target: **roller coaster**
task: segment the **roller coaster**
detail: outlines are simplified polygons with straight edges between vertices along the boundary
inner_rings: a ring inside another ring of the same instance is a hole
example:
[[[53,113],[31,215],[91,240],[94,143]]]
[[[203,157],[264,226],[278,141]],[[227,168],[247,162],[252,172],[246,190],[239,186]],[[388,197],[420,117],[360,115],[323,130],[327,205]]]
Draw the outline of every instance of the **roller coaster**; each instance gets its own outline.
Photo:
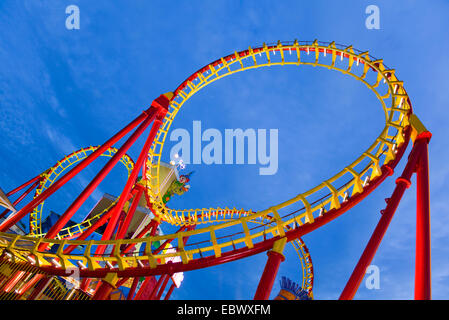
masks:
[[[301,237],[332,221],[359,203],[391,175],[404,154],[411,139],[413,143],[404,171],[396,180],[396,186],[384,209],[377,225],[361,257],[341,294],[340,299],[353,299],[367,269],[372,260],[405,191],[411,184],[412,174],[417,174],[417,197],[415,299],[430,299],[430,217],[428,163],[428,145],[431,135],[413,112],[411,102],[403,83],[383,61],[350,46],[324,42],[295,40],[261,45],[227,55],[197,70],[175,89],[156,98],[146,110],[100,146],[84,148],[66,156],[49,169],[2,196],[2,205],[7,209],[1,214],[0,235],[0,299],[47,299],[84,300],[125,299],[130,300],[161,299],[169,280],[173,282],[164,299],[168,299],[179,283],[174,275],[230,262],[267,251],[268,258],[254,297],[258,300],[268,299],[280,265],[285,258],[283,252],[287,243],[291,243],[298,254],[301,264],[301,288],[311,299],[314,279],[310,254]],[[231,207],[172,209],[163,200],[161,169],[163,147],[172,122],[183,105],[197,92],[215,81],[239,72],[271,66],[303,66],[322,67],[348,75],[365,84],[377,96],[385,116],[385,126],[373,143],[355,160],[336,174],[313,188],[281,203],[275,203],[261,211]],[[100,156],[111,158],[52,226],[44,232],[42,226],[44,201],[88,166]],[[119,161],[126,167],[128,177],[120,195],[102,211],[77,223],[68,224],[74,215]],[[127,232],[142,198],[152,217],[140,231],[131,236]],[[148,134],[136,162],[126,153],[148,127]],[[158,228],[164,224],[179,227],[179,231],[168,234],[158,234]],[[29,217],[29,233],[17,232],[18,223]],[[89,237],[103,227],[100,241]],[[34,191],[33,199],[24,205],[22,200]],[[113,146],[129,134],[128,139],[117,149]],[[126,296],[119,288],[128,287]],[[71,276],[76,273],[76,282]],[[18,198],[11,203],[13,196]]]

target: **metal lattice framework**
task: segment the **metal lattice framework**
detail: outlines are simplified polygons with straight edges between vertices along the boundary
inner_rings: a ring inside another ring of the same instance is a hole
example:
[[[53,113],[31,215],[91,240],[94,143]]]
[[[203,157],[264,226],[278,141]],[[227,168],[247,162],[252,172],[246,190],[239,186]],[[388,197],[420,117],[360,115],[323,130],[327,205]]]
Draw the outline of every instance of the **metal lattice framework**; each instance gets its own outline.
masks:
[[[344,46],[334,43],[296,41],[280,42],[248,49],[228,55],[209,64],[194,73],[171,93],[160,96],[145,112],[112,138],[85,160],[87,166],[105,148],[116,142],[140,123],[139,127],[120,150],[121,156],[154,119],[154,124],[135,166],[131,166],[132,160],[128,159],[123,163],[132,171],[120,199],[116,204],[118,209],[110,214],[112,223],[127,200],[123,198],[138,187],[135,181],[138,172],[142,167],[147,202],[155,217],[143,234],[133,239],[113,238],[111,232],[98,241],[85,240],[82,235],[76,240],[55,237],[58,227],[44,237],[22,236],[0,232],[0,247],[6,251],[25,255],[37,267],[51,274],[66,275],[67,269],[79,267],[81,277],[104,278],[106,283],[111,283],[110,275],[119,278],[170,274],[207,267],[236,260],[272,249],[255,298],[265,298],[273,272],[277,271],[277,267],[272,267],[270,261],[276,260],[279,267],[284,245],[324,225],[356,205],[393,173],[396,166],[403,155],[411,138],[415,144],[404,173],[397,181],[397,187],[379,224],[382,228],[367,247],[368,256],[372,257],[380,242],[377,235],[385,231],[388,223],[381,220],[391,218],[410,179],[417,166],[427,167],[427,160],[418,160],[424,157],[424,140],[426,147],[431,135],[413,113],[411,103],[403,84],[397,77],[394,69],[387,68],[382,59],[375,59],[369,53],[356,50],[351,46]],[[248,70],[273,66],[301,67],[305,66],[320,67],[338,71],[363,83],[376,95],[385,115],[385,126],[369,148],[356,159],[333,176],[311,189],[283,202],[275,204],[261,211],[231,208],[208,208],[174,209],[167,207],[162,201],[160,186],[160,168],[164,143],[172,123],[183,105],[197,92],[215,81],[230,75]],[[17,213],[17,220],[31,209],[36,208],[33,215],[33,226],[38,226],[42,199],[51,195],[60,186],[52,186]],[[162,222],[182,227],[179,232],[160,236],[140,237],[153,229]],[[150,245],[157,243],[171,243],[176,250],[161,250],[153,252]],[[360,282],[360,275],[367,260],[361,259],[355,282],[351,287],[353,295]],[[303,280],[308,278],[307,268],[313,276],[311,261],[305,259],[303,266]],[[78,198],[61,219],[62,226],[74,211],[78,202]],[[5,231],[13,224],[14,218],[9,217],[0,227],[0,231]],[[54,178],[44,180],[53,182],[65,167],[59,165],[52,172]],[[311,255],[300,249],[304,247],[302,240],[294,247],[301,251],[300,258]],[[145,252],[137,252],[132,249],[141,244],[146,244]],[[52,252],[45,250],[50,246],[57,249]],[[424,209],[429,198],[423,197]],[[83,234],[86,230],[78,226],[79,232]],[[173,263],[173,258],[180,261]]]

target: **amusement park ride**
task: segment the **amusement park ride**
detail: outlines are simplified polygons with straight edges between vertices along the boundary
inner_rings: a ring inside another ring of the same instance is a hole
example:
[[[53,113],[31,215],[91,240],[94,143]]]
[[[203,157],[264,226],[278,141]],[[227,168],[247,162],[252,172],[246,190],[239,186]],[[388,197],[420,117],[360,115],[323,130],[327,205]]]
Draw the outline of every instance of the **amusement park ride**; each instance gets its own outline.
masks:
[[[286,244],[291,243],[297,252],[302,266],[302,282],[298,285],[284,278],[277,299],[312,299],[313,269],[310,255],[301,237],[326,224],[349,210],[366,197],[388,177],[393,174],[411,139],[413,143],[404,171],[396,180],[396,187],[381,213],[380,220],[339,299],[353,299],[406,189],[410,187],[413,173],[417,175],[417,197],[415,299],[431,299],[430,258],[430,224],[428,158],[428,145],[431,135],[413,112],[411,102],[404,87],[393,69],[387,68],[382,59],[375,59],[367,52],[333,43],[298,41],[266,45],[232,53],[205,66],[194,73],[174,90],[157,97],[148,109],[100,146],[81,149],[65,157],[49,169],[6,194],[2,192],[0,205],[6,208],[0,216],[0,299],[52,299],[56,300],[111,299],[141,300],[146,299],[168,299],[175,288],[180,286],[184,272],[230,262],[267,251],[268,259],[253,299],[268,299],[280,265],[284,258],[283,251]],[[173,209],[167,203],[176,190],[186,191],[188,179],[180,177],[175,163],[167,164],[161,160],[164,143],[174,118],[187,100],[210,83],[238,72],[267,66],[298,66],[302,65],[321,67],[339,71],[361,81],[377,96],[385,115],[385,126],[371,146],[343,170],[313,188],[286,201],[256,212],[249,209],[219,208]],[[108,161],[62,215],[44,219],[43,202],[100,156],[109,157]],[[71,221],[72,217],[119,161],[128,170],[128,178],[119,197],[105,196],[81,223]],[[151,124],[149,133],[137,159],[133,161],[126,153]],[[180,227],[177,232],[162,235],[164,224]],[[18,209],[27,195],[34,193],[33,199]],[[128,139],[117,149],[112,147],[128,134]],[[29,218],[29,233],[19,226]],[[95,233],[102,239],[91,239]]]

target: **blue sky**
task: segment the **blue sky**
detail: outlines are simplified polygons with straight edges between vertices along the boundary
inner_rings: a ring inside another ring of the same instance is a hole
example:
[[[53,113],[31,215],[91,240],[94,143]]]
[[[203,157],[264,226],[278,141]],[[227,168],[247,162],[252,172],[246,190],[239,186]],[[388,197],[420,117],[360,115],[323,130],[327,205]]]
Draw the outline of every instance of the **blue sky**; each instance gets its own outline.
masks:
[[[321,40],[347,44],[380,58],[404,81],[415,111],[433,134],[430,151],[433,298],[448,299],[449,286],[448,209],[446,204],[449,170],[446,138],[449,134],[447,119],[449,81],[447,77],[449,41],[447,37],[449,6],[448,1],[344,1],[261,1],[71,1],[1,1],[0,6],[0,186],[7,191],[44,170],[75,149],[100,144],[144,110],[160,94],[172,90],[193,72],[217,58],[248,47],[279,40]],[[201,120],[204,128],[275,128],[279,130],[279,170],[275,176],[258,176],[258,165],[190,165],[189,169],[196,170],[188,194],[172,201],[172,207],[234,206],[260,210],[316,185],[348,164],[371,144],[383,126],[383,113],[373,94],[360,83],[332,71],[310,68],[271,68],[236,75],[217,82],[195,95],[183,108],[171,128],[192,129],[192,120]],[[394,179],[390,178],[368,198],[350,212],[304,238],[312,256],[315,272],[315,298],[320,299],[337,299],[379,218],[379,213],[394,187]],[[367,290],[362,283],[356,299],[413,299],[414,259],[415,188],[411,187],[406,193],[373,262],[380,268],[381,290]],[[265,253],[241,261],[187,273],[182,288],[173,293],[173,299],[252,299],[266,260]],[[60,212],[66,208],[65,201],[78,192],[103,164],[102,160],[47,202],[45,207]],[[100,185],[85,209],[105,192],[118,194],[126,171],[118,166],[110,178]],[[300,281],[299,261],[290,246],[278,274]],[[370,3],[380,7],[381,30],[365,29],[365,9]],[[65,8],[71,4],[80,6],[81,30],[67,30]],[[129,152],[136,159],[141,142]],[[395,172],[396,177],[405,165],[405,158]],[[279,288],[277,281],[271,295],[277,295]],[[168,146],[164,151],[168,159]]]

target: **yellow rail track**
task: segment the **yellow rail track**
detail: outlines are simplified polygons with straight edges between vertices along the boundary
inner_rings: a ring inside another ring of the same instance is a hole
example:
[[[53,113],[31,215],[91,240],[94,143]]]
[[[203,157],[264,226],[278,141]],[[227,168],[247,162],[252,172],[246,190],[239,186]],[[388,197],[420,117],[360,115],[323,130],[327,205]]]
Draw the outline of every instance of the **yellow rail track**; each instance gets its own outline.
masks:
[[[350,198],[363,192],[367,185],[382,174],[381,167],[396,159],[397,150],[406,142],[404,135],[405,129],[409,126],[412,113],[410,102],[402,82],[396,76],[394,69],[388,69],[381,60],[372,58],[368,52],[355,51],[352,46],[343,47],[334,43],[324,44],[317,41],[311,42],[296,42],[273,44],[234,53],[206,66],[194,74],[176,90],[168,112],[151,148],[146,165],[147,187],[148,196],[154,211],[162,220],[174,225],[184,225],[203,224],[208,226],[188,231],[141,239],[122,239],[106,241],[82,241],[62,239],[46,239],[0,233],[0,247],[13,251],[26,251],[28,255],[32,256],[38,266],[51,266],[62,270],[77,265],[84,269],[93,270],[109,268],[112,273],[138,265],[147,266],[152,269],[165,263],[167,258],[179,256],[185,265],[193,260],[205,256],[221,257],[223,253],[244,247],[250,249],[258,243],[266,241],[266,237],[284,236],[288,225],[313,225],[317,216],[326,215],[328,211],[339,208]],[[176,115],[187,100],[210,83],[237,72],[271,66],[286,66],[295,67],[304,66],[321,67],[338,71],[359,80],[375,93],[385,113],[385,126],[370,147],[351,163],[336,174],[313,188],[281,203],[275,204],[264,210],[256,212],[249,210],[229,208],[170,209],[162,201],[159,186],[159,170],[163,146],[171,125]],[[163,253],[153,255],[151,251],[131,256],[123,256],[119,249],[121,245],[146,243],[149,249],[153,241],[162,241],[172,239],[177,252]],[[42,242],[57,245],[56,253],[40,252],[37,247]],[[98,246],[105,246],[113,252],[105,256],[94,256],[93,253]],[[270,224],[250,228],[251,223],[257,220],[266,220],[269,216],[273,217]],[[79,245],[79,250],[69,255],[63,253],[64,249],[71,244]],[[183,239],[187,237],[194,242],[184,245]]]

